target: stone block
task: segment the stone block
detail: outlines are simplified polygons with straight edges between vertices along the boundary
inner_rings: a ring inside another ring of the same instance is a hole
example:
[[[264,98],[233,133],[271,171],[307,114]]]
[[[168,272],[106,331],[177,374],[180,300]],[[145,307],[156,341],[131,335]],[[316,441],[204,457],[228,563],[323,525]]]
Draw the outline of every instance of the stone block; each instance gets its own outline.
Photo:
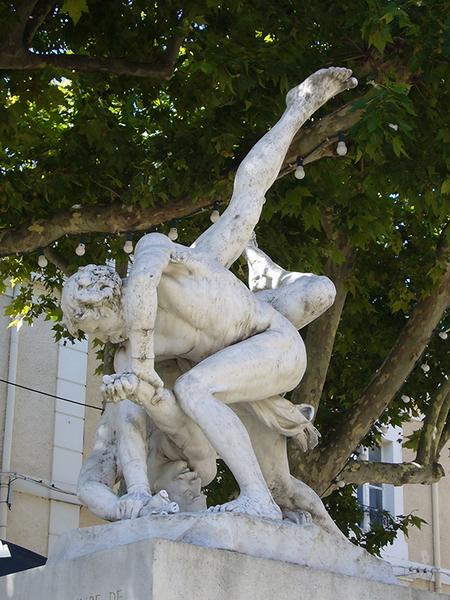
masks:
[[[159,539],[146,539],[51,564],[0,579],[0,599],[5,600],[289,600],[307,598],[318,600],[435,600],[448,597],[404,587],[330,572],[286,562],[251,556],[233,551],[200,547],[193,544]]]

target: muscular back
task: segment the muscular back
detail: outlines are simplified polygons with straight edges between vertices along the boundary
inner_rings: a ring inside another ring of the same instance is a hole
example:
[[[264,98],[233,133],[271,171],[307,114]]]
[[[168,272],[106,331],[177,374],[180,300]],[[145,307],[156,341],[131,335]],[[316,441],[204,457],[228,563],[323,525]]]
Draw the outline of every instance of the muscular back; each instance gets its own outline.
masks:
[[[216,261],[209,261],[203,257],[196,256],[195,250],[176,245],[176,256],[180,257],[181,262],[170,262],[162,274],[158,289],[158,308],[155,329],[155,355],[163,358],[184,357],[196,362],[236,342],[266,330],[275,315],[275,311],[265,303],[259,301],[239,279]]]

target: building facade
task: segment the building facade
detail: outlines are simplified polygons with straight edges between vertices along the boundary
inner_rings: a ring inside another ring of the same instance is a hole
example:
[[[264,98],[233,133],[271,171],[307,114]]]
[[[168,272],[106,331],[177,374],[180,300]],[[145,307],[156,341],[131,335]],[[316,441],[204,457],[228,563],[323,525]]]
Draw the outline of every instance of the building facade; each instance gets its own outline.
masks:
[[[97,524],[102,522],[80,505],[76,496],[76,483],[82,462],[92,446],[95,428],[101,413],[100,378],[94,373],[97,366],[95,355],[86,341],[73,343],[55,343],[49,322],[39,318],[32,326],[24,325],[18,329],[8,327],[10,319],[3,314],[14,293],[10,290],[0,300],[0,449],[1,471],[0,506],[0,538],[25,547],[46,557],[59,535],[69,529]],[[403,487],[364,485],[358,491],[360,501],[367,509],[365,519],[367,526],[376,509],[388,510],[392,515],[404,515],[413,512],[427,521],[421,529],[411,528],[408,538],[399,533],[393,545],[386,547],[382,556],[393,565],[395,573],[404,584],[424,589],[450,593],[450,478],[446,477],[431,486],[409,485]],[[418,424],[412,422],[406,431],[390,428],[385,433],[383,447],[378,451],[366,449],[364,458],[392,462],[412,460],[411,453],[402,448],[401,439]],[[450,468],[449,447],[442,452],[442,463],[447,473]]]

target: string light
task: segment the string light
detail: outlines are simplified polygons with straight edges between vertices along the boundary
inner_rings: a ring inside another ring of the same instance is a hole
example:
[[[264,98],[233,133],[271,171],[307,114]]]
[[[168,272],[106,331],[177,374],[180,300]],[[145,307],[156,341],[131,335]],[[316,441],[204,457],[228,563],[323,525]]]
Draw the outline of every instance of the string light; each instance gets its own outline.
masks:
[[[219,207],[218,203],[216,203],[213,205],[213,209],[210,216],[210,220],[212,223],[216,223],[219,219],[220,218],[220,214],[218,209]]]
[[[344,156],[346,155],[348,150],[345,142],[345,138],[344,133],[340,132],[338,136],[338,143],[336,149],[336,153],[340,156]]]
[[[39,249],[38,254],[38,263],[39,267],[44,268],[48,265],[48,261],[42,249]]]
[[[126,240],[124,244],[123,249],[126,254],[130,254],[132,253],[134,248],[133,243],[133,237],[131,233],[128,233],[127,236]]]
[[[430,366],[426,363],[425,363],[421,365],[421,369],[422,369],[424,373],[428,373],[430,370]]]
[[[445,340],[449,337],[448,336],[447,332],[439,332],[439,337],[444,340]]]
[[[75,250],[76,255],[80,257],[84,256],[86,249],[84,240],[81,238]]]
[[[303,164],[303,159],[302,157],[298,157],[296,162],[297,166],[294,174],[296,179],[302,180],[305,176],[305,170]]]
[[[169,239],[173,241],[175,241],[178,239],[177,220],[172,220],[170,223],[170,229],[168,235]]]

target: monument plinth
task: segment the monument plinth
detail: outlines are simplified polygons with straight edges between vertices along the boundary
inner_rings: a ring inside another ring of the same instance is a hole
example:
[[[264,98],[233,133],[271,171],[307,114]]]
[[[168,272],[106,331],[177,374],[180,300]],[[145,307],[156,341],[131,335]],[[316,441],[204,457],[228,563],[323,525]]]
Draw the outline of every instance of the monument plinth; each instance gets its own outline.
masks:
[[[47,565],[0,579],[0,599],[5,600],[279,600],[306,598],[318,600],[430,600],[437,595],[397,585],[390,566],[357,547],[353,547],[311,523],[300,525],[234,514],[200,515],[187,514],[146,517],[107,525],[75,530],[63,534],[56,545]]]

